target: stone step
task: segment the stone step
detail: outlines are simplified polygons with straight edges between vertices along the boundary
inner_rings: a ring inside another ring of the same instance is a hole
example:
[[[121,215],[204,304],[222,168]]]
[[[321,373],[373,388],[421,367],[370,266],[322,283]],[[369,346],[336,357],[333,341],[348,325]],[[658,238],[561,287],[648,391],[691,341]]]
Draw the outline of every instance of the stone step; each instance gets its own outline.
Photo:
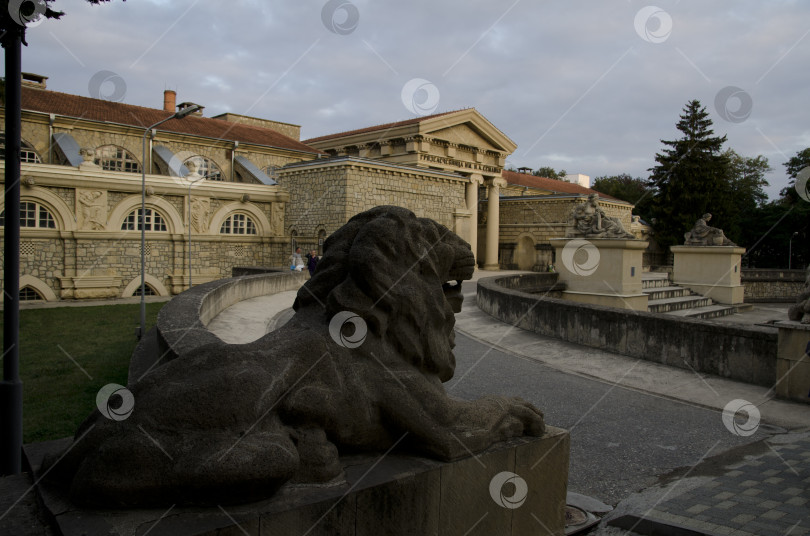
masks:
[[[731,315],[737,312],[736,308],[733,306],[718,304],[715,304],[706,306],[667,312],[666,314],[685,318],[708,319]]]
[[[648,296],[648,300],[652,301],[678,297],[689,296],[693,295],[693,293],[690,289],[678,286],[666,286],[664,287],[657,287],[642,289],[642,292]]]
[[[648,300],[648,311],[654,313],[664,313],[686,309],[701,307],[711,305],[713,303],[711,299],[703,296],[696,295],[694,296],[686,296],[670,298],[658,300]]]
[[[669,279],[669,274],[665,272],[650,272],[642,274],[642,289],[666,287],[671,286],[671,283]]]

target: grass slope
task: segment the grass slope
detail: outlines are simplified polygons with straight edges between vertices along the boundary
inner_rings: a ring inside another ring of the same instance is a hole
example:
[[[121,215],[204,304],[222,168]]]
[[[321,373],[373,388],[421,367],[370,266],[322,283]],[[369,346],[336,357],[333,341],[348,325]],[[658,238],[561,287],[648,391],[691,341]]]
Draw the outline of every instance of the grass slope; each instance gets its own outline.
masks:
[[[134,333],[139,320],[139,304],[21,310],[20,315],[20,373],[23,384],[23,431],[25,443],[54,439],[73,435],[79,425],[94,408],[96,395],[100,388],[109,383],[126,384],[129,359],[137,343]],[[155,324],[158,311],[165,303],[148,303],[146,307],[148,328]]]

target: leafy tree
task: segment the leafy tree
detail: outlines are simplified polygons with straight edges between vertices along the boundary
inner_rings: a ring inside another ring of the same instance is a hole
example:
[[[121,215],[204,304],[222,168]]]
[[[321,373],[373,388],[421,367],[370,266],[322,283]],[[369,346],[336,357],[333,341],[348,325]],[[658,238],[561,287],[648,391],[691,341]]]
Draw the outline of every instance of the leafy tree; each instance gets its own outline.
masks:
[[[741,156],[732,149],[728,149],[724,154],[728,162],[729,198],[731,203],[728,221],[724,229],[729,237],[740,245],[751,246],[750,238],[746,232],[751,218],[758,208],[768,200],[764,187],[769,185],[764,175],[771,170],[767,159],[761,155],[754,157]]]
[[[647,185],[656,190],[651,205],[652,223],[660,246],[668,246],[682,243],[684,235],[705,212],[713,213],[712,224],[722,228],[729,224],[729,214],[733,210],[729,177],[728,157],[721,151],[727,136],[715,137],[712,128],[712,122],[706,110],[698,100],[691,100],[685,107],[676,126],[683,136],[676,140],[660,140],[667,147],[655,156],[657,165],[649,170],[651,174]]]
[[[564,181],[567,174],[566,170],[555,171],[552,167],[544,166],[539,168],[532,172],[532,175],[536,176],[549,178],[557,180],[562,180]]]
[[[781,191],[779,199],[771,202],[762,204],[749,214],[744,230],[745,244],[748,250],[744,258],[745,265],[762,268],[785,268],[789,266],[800,269],[806,268],[810,262],[810,204],[799,197],[793,185],[799,171],[810,164],[810,147],[798,152],[784,164],[791,185]]]
[[[743,231],[744,241],[747,251],[743,258],[744,266],[762,268],[786,268],[790,265],[793,269],[805,269],[810,263],[810,202],[791,203],[789,197],[783,197],[777,200],[766,203],[759,207],[751,214]],[[788,258],[790,254],[791,258],[790,264]]]
[[[810,165],[810,147],[797,152],[797,154],[789,159],[784,165],[789,178],[789,186],[781,191],[780,194],[783,197],[788,197],[794,202],[798,201],[799,199],[794,187],[795,181],[799,172],[804,168]]]
[[[623,200],[635,205],[634,212],[649,224],[650,218],[650,206],[652,201],[653,191],[644,179],[633,177],[625,173],[620,175],[608,176],[603,176],[595,178],[592,185],[592,189],[609,196]]]

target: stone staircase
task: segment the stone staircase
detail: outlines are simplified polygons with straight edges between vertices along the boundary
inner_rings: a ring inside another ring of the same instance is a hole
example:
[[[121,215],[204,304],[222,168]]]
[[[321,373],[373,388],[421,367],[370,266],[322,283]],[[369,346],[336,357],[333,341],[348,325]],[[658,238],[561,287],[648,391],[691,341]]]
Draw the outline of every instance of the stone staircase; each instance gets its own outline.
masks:
[[[715,304],[712,299],[695,293],[689,289],[672,284],[669,279],[669,274],[665,272],[649,272],[642,275],[642,292],[648,296],[648,311],[654,313],[661,313],[675,316],[702,319],[707,319],[730,315],[738,312],[739,307],[719,304]]]

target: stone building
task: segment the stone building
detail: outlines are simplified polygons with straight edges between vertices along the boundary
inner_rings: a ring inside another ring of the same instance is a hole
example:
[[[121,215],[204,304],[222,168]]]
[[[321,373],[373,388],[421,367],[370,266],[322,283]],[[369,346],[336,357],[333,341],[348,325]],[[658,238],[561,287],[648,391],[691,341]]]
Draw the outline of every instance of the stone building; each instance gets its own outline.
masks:
[[[49,91],[42,76],[25,74],[22,93],[21,290],[22,299],[73,299],[127,297],[140,292],[140,229],[145,225],[147,293],[162,295],[177,294],[191,285],[229,276],[234,266],[285,266],[294,247],[321,250],[324,240],[355,214],[381,204],[395,204],[440,222],[470,242],[481,266],[487,269],[507,268],[542,269],[554,257],[547,240],[562,236],[570,207],[594,191],[584,186],[503,170],[504,163],[517,146],[474,108],[448,112],[299,141],[300,126],[229,113],[207,119],[200,111],[181,119],[171,119],[150,132],[145,129],[193,103],[176,104],[176,92],[164,91],[162,108],[149,108]],[[632,229],[629,203],[605,198],[603,206]],[[141,215],[141,170],[146,169],[146,211]]]
[[[564,237],[568,218],[574,205],[585,202],[590,194],[599,193],[600,205],[608,215],[620,219],[625,228],[641,239],[648,239],[650,229],[631,214],[632,205],[628,203],[597,192],[580,184],[540,177],[503,169],[502,176],[507,185],[501,189],[499,216],[499,262],[500,268],[543,271],[548,265],[556,263],[554,248],[550,245],[550,239]],[[482,208],[481,213],[483,220],[488,211]],[[487,223],[481,221],[481,228]],[[482,205],[486,205],[487,201],[482,201]]]
[[[506,158],[516,149],[516,145],[474,108],[437,114],[304,140],[307,144],[337,158],[343,158],[346,166],[358,166],[365,160],[365,167],[345,172],[347,190],[336,187],[336,192],[345,192],[345,213],[351,214],[374,206],[384,199],[394,200],[421,216],[428,216],[446,225],[471,244],[480,264],[489,269],[498,268],[498,217],[491,217],[484,230],[489,240],[480,241],[478,237],[478,204],[480,187],[498,199],[498,189],[506,184],[501,177]],[[299,171],[289,177],[295,182],[289,183],[291,191],[299,191],[310,186],[314,172],[306,174]],[[297,164],[281,172],[281,182],[287,185],[287,173],[293,170],[315,169],[321,162]],[[300,212],[299,202],[294,195],[290,205]],[[493,203],[491,210],[496,214],[499,203]]]
[[[297,141],[298,126],[228,114],[208,119],[199,114],[169,121],[146,135],[146,159],[143,154],[145,128],[175,113],[175,93],[165,91],[163,110],[71,95],[47,90],[44,77],[26,74],[22,91],[21,240],[21,298],[26,299],[68,299],[124,297],[140,293],[140,229],[145,226],[147,293],[162,295],[177,293],[188,287],[191,275],[195,284],[230,275],[233,265],[284,265],[289,254],[289,238],[284,229],[285,211],[290,198],[289,191],[275,183],[276,170],[286,164],[319,158],[322,153]],[[146,209],[141,215],[141,170],[146,167]]]

